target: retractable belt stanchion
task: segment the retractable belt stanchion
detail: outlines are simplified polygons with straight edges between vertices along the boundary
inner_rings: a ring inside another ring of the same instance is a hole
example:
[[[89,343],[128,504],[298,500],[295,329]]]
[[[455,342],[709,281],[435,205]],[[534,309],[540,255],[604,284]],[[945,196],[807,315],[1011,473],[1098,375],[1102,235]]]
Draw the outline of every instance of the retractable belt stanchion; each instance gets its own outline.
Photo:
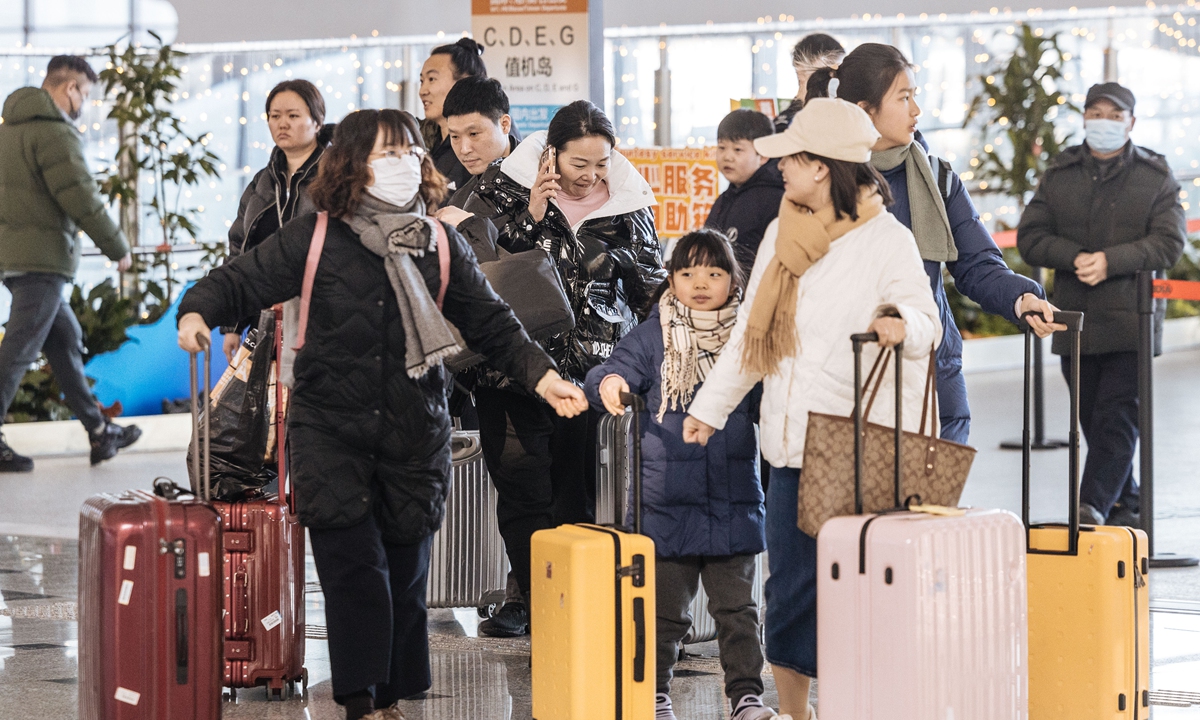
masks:
[[[1139,404],[1140,498],[1141,527],[1147,534],[1151,568],[1191,567],[1200,564],[1200,559],[1191,556],[1168,553],[1156,553],[1154,531],[1153,400],[1153,376],[1155,300],[1161,298],[1200,299],[1200,283],[1185,283],[1155,280],[1154,272],[1142,271],[1137,274],[1137,287],[1139,322],[1138,369]]]
[[[1046,439],[1045,434],[1044,388],[1044,339],[1034,336],[1033,341],[1033,395],[1032,400],[1033,422],[1033,437],[1029,447],[1033,450],[1051,450],[1067,447],[1067,440]],[[1003,441],[999,448],[1007,450],[1023,450],[1025,446],[1023,439]],[[1040,267],[1034,267],[1032,279],[1040,285],[1044,285],[1044,270]]]

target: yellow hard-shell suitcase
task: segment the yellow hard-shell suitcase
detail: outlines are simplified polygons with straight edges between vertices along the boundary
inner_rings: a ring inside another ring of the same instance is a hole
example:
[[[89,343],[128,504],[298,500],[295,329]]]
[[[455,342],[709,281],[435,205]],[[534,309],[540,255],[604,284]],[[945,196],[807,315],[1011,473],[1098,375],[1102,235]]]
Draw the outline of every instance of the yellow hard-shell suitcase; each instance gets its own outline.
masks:
[[[1030,720],[1147,720],[1149,716],[1149,565],[1147,536],[1141,529],[1079,525],[1079,376],[1081,313],[1055,312],[1055,321],[1067,324],[1072,335],[1069,452],[1070,480],[1068,525],[1029,525],[1031,372],[1031,332],[1026,332],[1024,457],[1023,468],[1023,518],[1028,529],[1027,574]]]
[[[534,720],[653,720],[655,708],[656,670],[655,661],[655,547],[649,536],[583,523],[535,532],[531,542],[531,588],[532,716]],[[635,530],[640,530],[640,413],[645,408],[640,397],[627,396],[624,402],[634,406],[634,458]]]

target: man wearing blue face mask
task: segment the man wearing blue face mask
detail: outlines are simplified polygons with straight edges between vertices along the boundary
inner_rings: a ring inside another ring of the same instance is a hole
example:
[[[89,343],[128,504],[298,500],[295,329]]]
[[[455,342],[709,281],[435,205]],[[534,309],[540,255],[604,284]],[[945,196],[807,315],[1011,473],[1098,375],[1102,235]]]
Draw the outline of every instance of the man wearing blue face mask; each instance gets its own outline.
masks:
[[[1138,433],[1138,322],[1135,274],[1142,270],[1162,272],[1180,259],[1186,236],[1186,220],[1179,196],[1180,188],[1163,156],[1129,141],[1135,122],[1133,92],[1115,82],[1093,85],[1087,93],[1084,115],[1085,143],[1064,150],[1047,170],[1020,221],[1017,246],[1026,262],[1056,270],[1052,301],[1061,309],[1085,312],[1079,385],[1081,424],[1089,448],[1080,491],[1080,518],[1084,524],[1139,525],[1138,488],[1133,478],[1133,462]],[[1055,335],[1052,352],[1061,355],[1064,375],[1069,376],[1067,337]],[[1155,354],[1161,353],[1161,327],[1166,305],[1160,301],[1156,314]]]

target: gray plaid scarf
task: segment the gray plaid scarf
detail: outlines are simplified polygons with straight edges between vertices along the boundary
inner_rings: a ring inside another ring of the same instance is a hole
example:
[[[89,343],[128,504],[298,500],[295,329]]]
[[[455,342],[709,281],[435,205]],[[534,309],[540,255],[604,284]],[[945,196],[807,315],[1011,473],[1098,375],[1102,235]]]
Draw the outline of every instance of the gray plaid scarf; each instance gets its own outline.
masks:
[[[695,389],[705,378],[715,363],[720,351],[728,341],[736,320],[740,300],[733,295],[719,310],[700,311],[687,308],[669,288],[658,303],[664,344],[664,358],[661,370],[662,397],[657,417],[658,422],[662,422],[668,409],[685,409],[692,399]]]
[[[438,236],[432,223],[437,222],[425,216],[425,206],[419,195],[404,209],[364,193],[362,201],[355,214],[346,220],[368,250],[385,259],[387,274],[397,300],[405,333],[406,352],[405,363],[408,376],[415,379],[421,377],[445,358],[458,353],[461,349],[412,258],[436,252]]]

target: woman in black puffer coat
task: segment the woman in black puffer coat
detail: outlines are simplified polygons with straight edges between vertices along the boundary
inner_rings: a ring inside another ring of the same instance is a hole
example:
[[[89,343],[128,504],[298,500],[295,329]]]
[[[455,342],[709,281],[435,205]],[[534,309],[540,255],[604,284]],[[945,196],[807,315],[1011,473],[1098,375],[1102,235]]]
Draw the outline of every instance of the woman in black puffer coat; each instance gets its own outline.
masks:
[[[576,328],[541,343],[566,377],[582,386],[588,371],[611,355],[614,345],[648,315],[654,293],[665,279],[653,213],[656,202],[653,191],[633,165],[616,151],[613,127],[603,112],[585,100],[560,108],[546,132],[533,133],[501,163],[486,170],[465,210],[490,218],[499,231],[498,244],[513,253],[542,247],[555,261],[575,315]],[[554,417],[495,368],[481,370],[474,389],[484,455],[499,496],[497,516],[517,582],[523,592],[529,592],[529,538],[536,530],[572,522],[587,522],[594,517],[595,459],[596,436],[594,415],[568,420]],[[483,633],[499,636],[523,634],[527,628],[527,603],[511,602],[479,627]],[[521,442],[506,442],[510,426]]]
[[[397,110],[365,110],[350,114],[339,126],[311,190],[316,207],[329,213],[325,245],[315,276],[305,344],[297,356],[289,428],[289,452],[298,516],[310,532],[316,565],[325,596],[334,697],[354,720],[431,687],[424,599],[431,538],[441,524],[451,471],[450,428],[441,358],[459,351],[445,320],[455,324],[468,346],[567,418],[587,409],[582,391],[559,377],[550,358],[530,340],[507,305],[493,293],[465,240],[450,226],[436,227],[424,212],[444,199],[445,182],[424,151],[415,119]],[[299,294],[318,215],[297,218],[249,252],[214,270],[186,293],[180,309],[179,343],[193,353],[212,327],[256,312]],[[442,288],[437,244],[448,240],[449,284]],[[444,290],[444,319],[435,299]]]
[[[319,160],[332,138],[335,125],[324,125],[325,105],[320,91],[308,80],[297,79],[280,82],[268,94],[266,102],[267,121],[275,146],[272,150],[268,164],[256,174],[243,193],[237,215],[228,232],[228,260],[233,259],[255,247],[278,230],[291,219],[316,212],[307,188],[316,177]],[[242,332],[257,319],[246,318],[237,324],[220,328],[225,333],[224,350],[230,363],[240,344]]]

